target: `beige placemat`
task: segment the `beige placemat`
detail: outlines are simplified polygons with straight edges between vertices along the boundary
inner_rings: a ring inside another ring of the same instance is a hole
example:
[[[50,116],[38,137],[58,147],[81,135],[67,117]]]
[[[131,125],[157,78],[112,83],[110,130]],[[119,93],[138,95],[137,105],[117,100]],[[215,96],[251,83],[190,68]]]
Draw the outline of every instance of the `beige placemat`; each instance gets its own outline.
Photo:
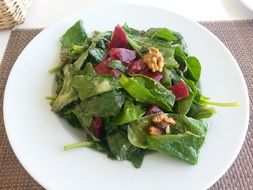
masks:
[[[39,33],[42,29],[20,29],[12,31],[3,59],[2,63],[0,66],[0,140],[0,189],[43,189],[23,168],[15,156],[9,144],[4,127],[2,110],[3,94],[7,78],[12,67],[16,59],[28,42]],[[202,22],[200,23],[213,32],[230,50],[238,62],[246,80],[249,92],[251,112],[252,114],[253,106],[252,108],[253,92],[253,20],[249,20],[245,21],[226,21]],[[251,113],[250,120],[249,127],[245,142],[241,151],[235,162],[222,178],[211,187],[210,190],[253,190],[253,121],[253,117]]]

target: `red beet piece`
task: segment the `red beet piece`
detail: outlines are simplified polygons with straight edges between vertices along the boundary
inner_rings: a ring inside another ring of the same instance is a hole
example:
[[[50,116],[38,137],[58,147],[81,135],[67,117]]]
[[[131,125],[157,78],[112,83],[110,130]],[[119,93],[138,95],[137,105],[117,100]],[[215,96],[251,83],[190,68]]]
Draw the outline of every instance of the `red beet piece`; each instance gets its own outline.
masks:
[[[100,117],[96,117],[94,116],[92,120],[91,125],[92,131],[95,137],[100,138],[102,138],[104,134],[104,132],[103,119]]]
[[[95,67],[94,69],[96,73],[105,74],[112,76],[119,77],[122,73],[118,70],[117,69],[113,69],[107,66],[111,63],[112,60],[109,58],[108,58],[106,59],[102,62],[96,66]]]
[[[123,48],[113,48],[109,51],[109,55],[112,60],[119,60],[126,64],[127,65],[129,65],[135,58],[136,60],[136,55],[135,51]]]
[[[145,114],[145,115],[149,115],[154,114],[159,112],[163,112],[162,111],[159,107],[155,105],[151,105],[147,110]]]
[[[179,100],[184,98],[188,96],[189,95],[189,91],[186,84],[183,82],[179,82],[175,84],[170,87],[171,92],[172,91],[176,98],[176,100]]]
[[[144,61],[140,59],[138,60],[137,60],[131,63],[128,68],[128,72],[130,75],[133,74],[137,74],[145,72],[147,72],[149,69],[146,63],[144,62],[142,62]]]
[[[125,32],[121,26],[119,25],[117,25],[114,30],[111,41],[109,44],[109,49],[114,48],[126,48],[128,47],[128,43],[127,36]]]
[[[162,73],[158,72],[153,72],[149,70],[150,71],[147,71],[143,72],[143,74],[153,79],[154,80],[158,81],[156,82],[160,82],[160,81],[163,77]]]

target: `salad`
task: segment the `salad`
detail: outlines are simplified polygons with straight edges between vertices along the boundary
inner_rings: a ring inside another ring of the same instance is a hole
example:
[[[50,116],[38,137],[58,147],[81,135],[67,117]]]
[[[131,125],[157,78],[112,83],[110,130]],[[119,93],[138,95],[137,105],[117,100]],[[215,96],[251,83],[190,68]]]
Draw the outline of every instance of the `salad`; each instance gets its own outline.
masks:
[[[123,26],[117,25],[113,31],[100,32],[95,30],[90,37],[85,30],[82,20],[79,20],[63,34],[60,40],[61,44],[60,63],[48,71],[55,73],[55,81],[57,85],[55,96],[49,97],[52,111],[66,120],[73,127],[82,129],[85,133],[84,140],[64,147],[65,150],[81,147],[88,147],[106,154],[109,158],[117,160],[129,160],[137,169],[141,166],[145,153],[150,151],[154,151],[183,160],[191,164],[196,164],[200,150],[205,140],[208,126],[205,120],[217,112],[212,106],[236,106],[235,102],[225,103],[214,102],[202,94],[198,84],[201,74],[201,65],[198,59],[187,52],[187,48],[183,38],[179,33],[166,28],[151,28],[145,31],[132,28],[125,24]]]

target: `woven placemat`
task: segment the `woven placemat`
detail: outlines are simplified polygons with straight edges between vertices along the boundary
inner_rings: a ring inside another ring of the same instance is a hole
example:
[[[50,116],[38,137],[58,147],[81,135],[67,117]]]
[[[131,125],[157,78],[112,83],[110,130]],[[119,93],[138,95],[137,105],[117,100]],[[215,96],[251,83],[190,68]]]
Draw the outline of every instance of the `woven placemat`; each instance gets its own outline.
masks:
[[[2,105],[3,101],[3,94],[7,78],[12,67],[17,57],[28,43],[31,40],[43,29],[19,29],[11,32],[11,34],[0,68],[0,149],[0,189],[43,189],[23,168],[15,156],[10,146],[4,129]],[[230,50],[238,62],[246,80],[249,90],[251,113],[253,110],[252,104],[253,100],[253,20],[247,20],[243,21],[225,21],[202,22],[200,23],[213,32]],[[253,190],[253,120],[253,116],[251,114],[248,132],[242,149],[236,160],[231,167],[222,178],[211,187],[210,190]]]

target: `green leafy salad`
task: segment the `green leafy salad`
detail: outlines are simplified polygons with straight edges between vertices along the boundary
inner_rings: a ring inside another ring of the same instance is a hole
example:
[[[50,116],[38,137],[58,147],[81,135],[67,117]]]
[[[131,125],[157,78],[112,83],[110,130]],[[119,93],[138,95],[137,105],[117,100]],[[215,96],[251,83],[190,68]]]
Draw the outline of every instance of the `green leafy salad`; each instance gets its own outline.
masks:
[[[134,29],[125,24],[123,26],[117,25],[113,31],[100,32],[95,30],[90,37],[86,32],[83,23],[80,19],[62,35],[60,39],[61,44],[60,63],[48,71],[55,73],[55,81],[57,85],[55,96],[49,97],[53,112],[66,120],[73,128],[79,128],[84,131],[84,140],[64,147],[65,150],[81,147],[89,147],[107,155],[110,159],[121,160],[128,160],[138,169],[141,165],[146,152],[154,151],[183,160],[191,164],[196,164],[200,150],[205,140],[208,126],[204,120],[210,117],[215,113],[215,109],[209,106],[234,106],[238,103],[224,103],[214,102],[202,94],[198,84],[201,74],[201,64],[197,58],[188,54],[183,37],[178,33],[166,28],[151,28],[145,31]]]

